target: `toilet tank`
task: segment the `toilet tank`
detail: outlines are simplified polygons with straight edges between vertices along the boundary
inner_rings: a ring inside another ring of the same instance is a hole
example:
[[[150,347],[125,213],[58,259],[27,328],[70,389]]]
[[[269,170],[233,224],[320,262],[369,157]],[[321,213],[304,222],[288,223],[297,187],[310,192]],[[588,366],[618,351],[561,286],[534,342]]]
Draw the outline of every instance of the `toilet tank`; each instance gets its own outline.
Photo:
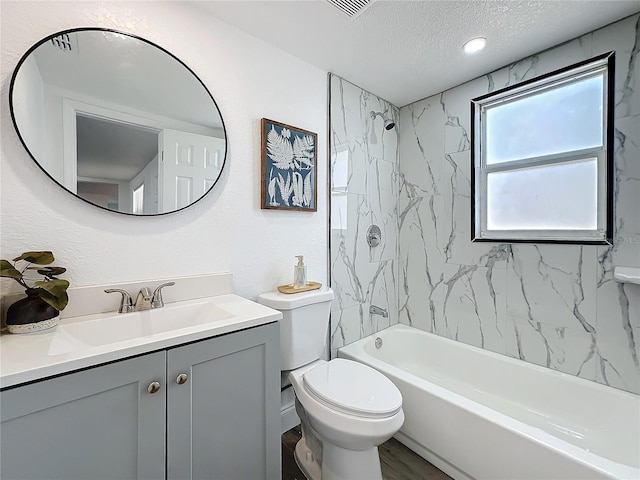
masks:
[[[285,294],[278,292],[270,292],[259,295],[257,302],[282,312],[283,317],[280,321],[280,336],[281,370],[293,370],[321,358],[325,349],[329,322],[331,303],[334,297],[333,291],[327,287],[322,287],[321,289],[293,294]]]

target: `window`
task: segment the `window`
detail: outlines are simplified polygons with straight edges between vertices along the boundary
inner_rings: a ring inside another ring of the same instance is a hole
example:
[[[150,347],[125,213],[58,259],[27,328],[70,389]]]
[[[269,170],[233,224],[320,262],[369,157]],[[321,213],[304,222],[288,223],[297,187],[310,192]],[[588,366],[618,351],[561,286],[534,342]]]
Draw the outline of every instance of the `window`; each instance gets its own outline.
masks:
[[[612,186],[613,182],[613,124],[614,52],[610,53],[472,100],[472,241],[546,242],[606,244],[611,242],[613,222]]]
[[[350,152],[347,145],[336,147],[336,152],[332,159],[331,172],[331,230],[348,230],[347,218],[348,212],[348,194],[349,164]]]
[[[144,183],[137,188],[133,190],[132,197],[132,212],[135,214],[144,214]]]

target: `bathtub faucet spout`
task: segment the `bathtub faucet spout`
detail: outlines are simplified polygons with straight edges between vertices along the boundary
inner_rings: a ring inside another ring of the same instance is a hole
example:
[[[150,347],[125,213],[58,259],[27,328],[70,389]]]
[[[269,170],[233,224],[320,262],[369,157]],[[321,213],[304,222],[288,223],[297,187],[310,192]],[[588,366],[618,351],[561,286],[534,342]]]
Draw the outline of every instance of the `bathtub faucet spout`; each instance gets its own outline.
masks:
[[[380,315],[385,318],[388,318],[388,311],[377,306],[373,305],[371,305],[369,311],[370,315]]]

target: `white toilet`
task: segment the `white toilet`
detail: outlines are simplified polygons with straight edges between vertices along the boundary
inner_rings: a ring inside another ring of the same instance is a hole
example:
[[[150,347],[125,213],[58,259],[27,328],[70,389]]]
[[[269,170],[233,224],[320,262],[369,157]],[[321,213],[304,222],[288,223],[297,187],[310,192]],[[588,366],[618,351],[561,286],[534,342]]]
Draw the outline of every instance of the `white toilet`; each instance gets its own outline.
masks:
[[[283,318],[280,323],[281,351],[281,370],[288,371],[296,396],[296,409],[302,423],[302,439],[296,444],[295,457],[302,472],[311,480],[350,480],[359,479],[376,480],[382,478],[377,447],[400,429],[404,420],[401,394],[392,382],[379,372],[363,364],[345,359],[321,360],[325,350],[333,290],[325,287],[319,290],[294,294],[266,293],[258,297],[259,302],[282,312]]]

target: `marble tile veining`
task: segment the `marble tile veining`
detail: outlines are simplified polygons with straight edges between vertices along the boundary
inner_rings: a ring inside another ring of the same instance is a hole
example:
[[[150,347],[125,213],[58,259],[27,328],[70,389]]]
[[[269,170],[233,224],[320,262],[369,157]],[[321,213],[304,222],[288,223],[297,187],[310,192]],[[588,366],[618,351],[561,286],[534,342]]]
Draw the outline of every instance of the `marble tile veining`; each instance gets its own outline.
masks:
[[[330,111],[332,166],[339,151],[348,151],[348,180],[344,190],[332,196],[332,210],[338,211],[331,233],[331,283],[337,296],[332,308],[331,330],[333,355],[338,347],[399,322],[540,365],[640,394],[640,287],[613,281],[614,266],[640,266],[640,33],[640,15],[635,15],[399,109],[378,97],[332,74]],[[518,83],[612,50],[616,52],[614,148],[614,245],[608,246],[479,242],[471,241],[471,99]],[[384,234],[381,247],[369,248],[364,234],[371,223],[379,224]],[[398,124],[394,130],[384,131],[381,117],[371,118],[370,111],[385,112]],[[390,310],[389,318],[371,317],[367,311],[371,303]]]
[[[477,265],[445,265],[445,290],[443,323],[437,326],[435,333],[472,345],[499,353],[505,353],[505,315],[506,293],[506,271]]]
[[[515,358],[590,380],[596,380],[596,336],[583,330],[544,324],[539,322],[512,317],[508,317],[506,321],[506,353]]]
[[[556,245],[514,245],[509,259],[508,282],[511,287],[508,294],[507,313],[512,316],[562,327],[580,328],[589,333],[595,333],[596,321],[595,281],[596,273],[596,247],[589,246]]]
[[[334,357],[337,348],[398,322],[398,202],[400,194],[399,156],[398,152],[400,115],[397,108],[380,98],[332,74],[330,80],[330,119],[332,167],[338,170],[337,160],[339,152],[348,152],[347,185],[332,193],[332,211],[340,210],[340,215],[333,218],[331,228],[331,285],[337,295],[332,305],[331,326],[331,352]],[[380,245],[371,248],[367,242],[366,233],[369,225],[378,225],[382,232]],[[387,131],[380,116],[371,117],[371,111],[382,113],[396,123],[396,128]],[[389,317],[369,314],[369,307],[373,304],[389,311]]]
[[[441,321],[443,312],[444,266],[443,254],[438,237],[442,234],[436,212],[441,212],[443,208],[443,196],[431,196],[414,198],[401,198],[400,238],[399,293],[399,322],[433,332]]]
[[[617,119],[615,123],[614,132],[615,175],[614,180],[615,224],[615,230],[616,238],[632,232],[640,232],[640,210],[637,206],[640,195],[640,149],[640,114]]]
[[[443,159],[442,155],[444,138],[444,113],[440,94],[409,106],[400,110],[400,120],[402,128],[399,148],[403,155],[408,155],[417,160],[407,164],[403,164],[402,175],[402,189],[406,191],[406,195],[412,198],[429,195],[438,195],[443,193]]]
[[[628,116],[640,114],[640,16],[634,15],[601,29],[593,32],[593,55],[615,50],[616,54],[615,97],[615,118],[623,118]]]
[[[400,139],[400,178],[398,287],[399,321],[416,327],[530,362],[640,394],[640,286],[616,283],[613,279],[614,266],[640,266],[640,62],[640,15],[633,16],[470,81],[441,93],[402,108],[400,114],[404,127]],[[616,64],[614,146],[614,245],[608,246],[471,242],[470,99],[612,50],[616,50]]]

